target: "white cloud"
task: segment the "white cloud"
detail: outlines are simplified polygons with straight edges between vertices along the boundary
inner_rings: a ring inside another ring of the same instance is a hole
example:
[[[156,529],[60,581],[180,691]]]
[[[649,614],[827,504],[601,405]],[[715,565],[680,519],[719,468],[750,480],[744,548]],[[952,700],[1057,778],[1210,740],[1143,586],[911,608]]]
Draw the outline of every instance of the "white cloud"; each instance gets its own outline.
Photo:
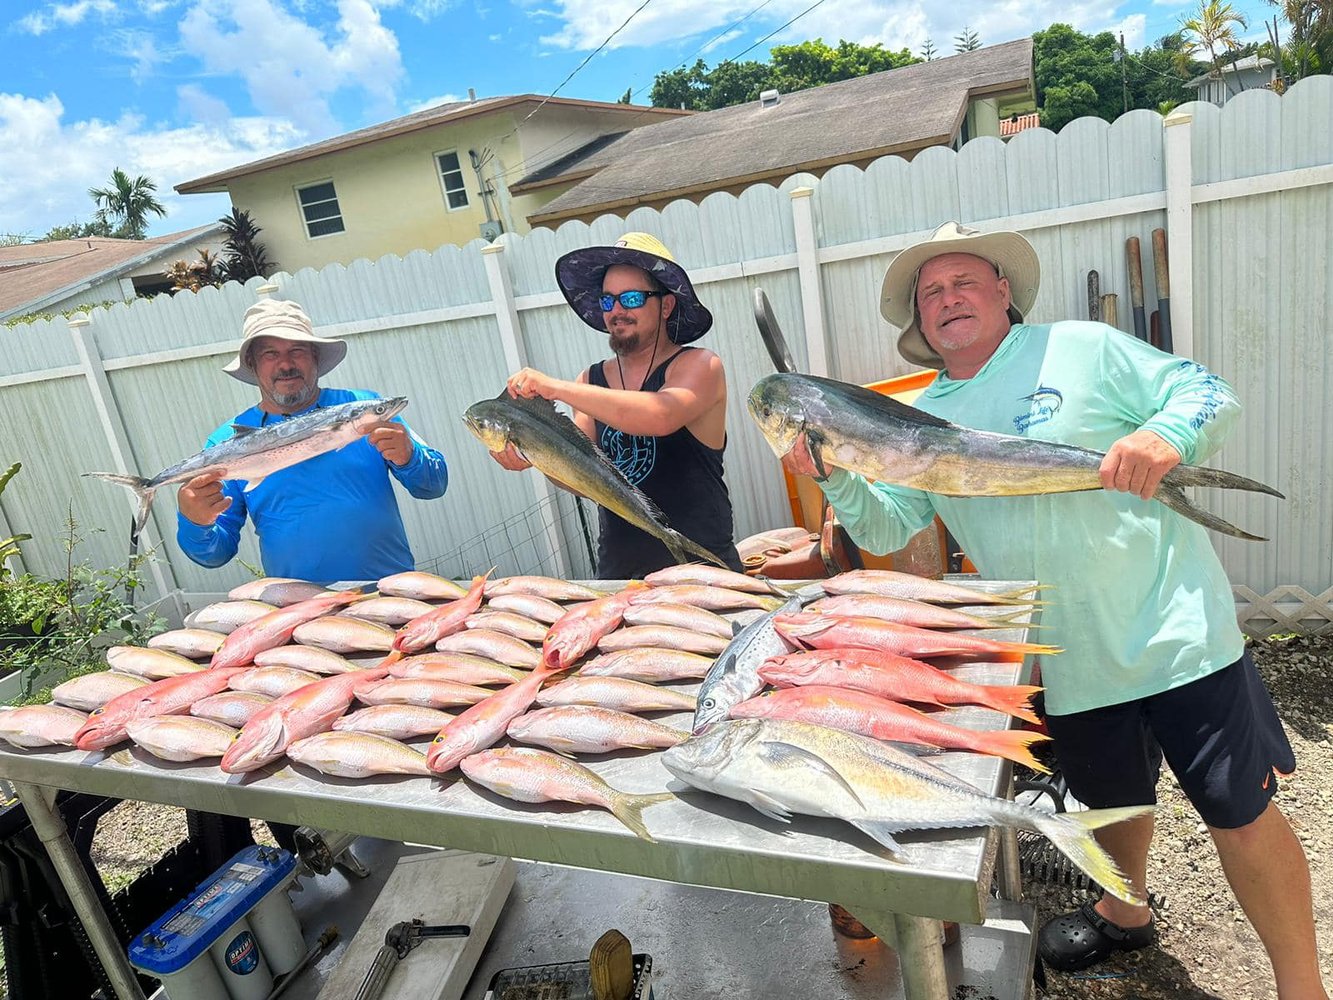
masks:
[[[735,29],[725,32],[717,36],[704,45],[699,51],[701,55],[706,55],[716,49],[727,45],[732,41],[742,35],[743,31],[739,29]]]
[[[1123,34],[1125,48],[1132,53],[1144,47],[1145,41],[1146,16],[1142,13],[1136,13],[1128,16],[1110,29],[1117,36]]]
[[[421,111],[443,104],[450,103],[456,103],[465,99],[461,96],[451,93],[447,93],[442,95],[414,103],[408,110],[409,114]]]
[[[58,27],[72,27],[81,24],[89,14],[97,13],[106,18],[114,17],[118,13],[116,0],[77,0],[67,4],[49,4],[45,11],[35,11],[20,19],[17,23],[20,29],[36,36],[40,36]]]
[[[261,118],[231,119],[220,125],[198,124],[180,128],[160,129],[146,125],[140,117],[126,114],[114,121],[92,120],[64,122],[64,106],[54,94],[41,99],[20,94],[0,94],[0,175],[7,179],[0,187],[0,216],[9,230],[39,237],[53,227],[73,220],[90,221],[95,209],[86,189],[103,184],[117,165],[132,176],[144,175],[157,184],[157,196],[169,212],[168,218],[154,221],[150,232],[161,234],[208,223],[228,210],[227,197],[179,196],[171,190],[175,184],[298,146],[305,138],[286,122]]]
[[[181,41],[186,52],[200,59],[208,72],[241,77],[258,112],[289,119],[299,128],[315,135],[327,135],[340,130],[329,108],[330,97],[346,87],[367,94],[373,113],[384,116],[393,114],[396,87],[404,73],[395,35],[382,25],[376,5],[368,0],[337,0],[337,27],[327,32],[286,12],[275,0],[223,0],[215,5],[193,7],[181,22]]]
[[[432,19],[450,8],[454,5],[453,0],[412,0],[407,5],[407,9],[411,14],[424,22]]]
[[[168,57],[161,52],[157,38],[147,32],[137,31],[125,31],[114,34],[114,47],[117,52],[132,61],[130,76],[135,83],[142,84],[148,81],[154,74],[158,66],[168,61]]]

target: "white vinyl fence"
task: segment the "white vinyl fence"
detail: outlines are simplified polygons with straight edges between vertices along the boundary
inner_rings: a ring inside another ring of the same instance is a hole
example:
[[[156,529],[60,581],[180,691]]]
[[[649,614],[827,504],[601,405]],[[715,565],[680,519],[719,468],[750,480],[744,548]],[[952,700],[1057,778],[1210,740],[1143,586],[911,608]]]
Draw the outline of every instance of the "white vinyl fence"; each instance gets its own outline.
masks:
[[[458,419],[469,403],[499,391],[508,373],[525,363],[568,378],[606,353],[604,339],[578,322],[554,286],[553,263],[561,253],[642,229],[658,235],[689,271],[717,324],[701,343],[723,356],[730,388],[727,474],[740,536],[791,522],[780,470],[743,407],[748,387],[772,369],[751,317],[753,289],[765,289],[801,369],[861,383],[907,372],[878,310],[879,281],[894,254],[948,219],[1024,232],[1039,251],[1044,274],[1032,321],[1087,317],[1087,271],[1100,271],[1102,291],[1119,294],[1119,327],[1131,329],[1125,240],[1141,239],[1148,311],[1156,307],[1151,231],[1166,228],[1170,254],[1170,309],[1177,353],[1195,358],[1233,382],[1247,406],[1246,417],[1214,464],[1283,489],[1287,501],[1202,490],[1199,500],[1224,518],[1272,539],[1260,544],[1213,536],[1236,588],[1240,615],[1250,632],[1315,631],[1333,626],[1333,481],[1329,245],[1333,214],[1333,77],[1315,77],[1287,92],[1247,91],[1222,107],[1194,103],[1167,118],[1135,110],[1112,124],[1083,118],[1058,133],[1030,129],[1006,144],[991,138],[926,150],[910,162],[894,157],[727,194],[516,237],[273,276],[271,294],[303,304],[323,335],[350,340],[348,358],[325,383],[408,396],[407,421],[450,461],[450,491],[441,501],[400,500],[419,564],[452,575],[489,568],[588,575],[583,530],[572,498],[548,487],[536,473],[510,474],[495,465]],[[70,512],[85,537],[78,554],[101,566],[124,562],[132,498],[128,491],[79,475],[92,470],[152,474],[198,449],[209,432],[255,401],[254,393],[219,371],[238,343],[241,315],[265,283],[250,281],[0,332],[0,463],[21,460],[24,469],[0,499],[0,533],[29,532],[21,566],[50,576],[63,574],[65,521]],[[196,598],[225,590],[250,575],[239,560],[217,571],[195,566],[174,545],[175,505],[166,490],[153,509],[150,590]],[[257,564],[257,547],[247,538],[239,558]]]

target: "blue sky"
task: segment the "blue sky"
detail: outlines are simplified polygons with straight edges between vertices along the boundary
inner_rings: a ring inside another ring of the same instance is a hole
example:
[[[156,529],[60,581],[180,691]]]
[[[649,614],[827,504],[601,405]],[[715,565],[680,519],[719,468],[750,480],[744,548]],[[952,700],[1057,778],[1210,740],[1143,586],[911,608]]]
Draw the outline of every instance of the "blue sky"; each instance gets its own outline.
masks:
[[[1085,31],[1122,30],[1133,49],[1175,29],[1198,0],[1134,0],[1116,5],[1085,0],[957,0],[949,5],[902,0],[651,0],[635,15],[641,0],[355,0],[3,0],[0,17],[0,232],[39,237],[55,225],[92,218],[88,187],[103,185],[115,166],[153,179],[170,216],[152,223],[151,236],[209,223],[231,208],[225,195],[174,195],[174,184],[468,94],[550,93],[631,15],[629,23],[559,91],[564,96],[614,102],[629,88],[646,105],[655,73],[702,57],[711,67],[771,35],[744,58],[765,58],[769,46],[820,37],[919,50],[928,37],[945,54],[966,24],[988,45],[1025,36],[1059,20]],[[1274,9],[1261,0],[1232,0],[1252,21],[1249,36],[1264,37],[1262,22]]]

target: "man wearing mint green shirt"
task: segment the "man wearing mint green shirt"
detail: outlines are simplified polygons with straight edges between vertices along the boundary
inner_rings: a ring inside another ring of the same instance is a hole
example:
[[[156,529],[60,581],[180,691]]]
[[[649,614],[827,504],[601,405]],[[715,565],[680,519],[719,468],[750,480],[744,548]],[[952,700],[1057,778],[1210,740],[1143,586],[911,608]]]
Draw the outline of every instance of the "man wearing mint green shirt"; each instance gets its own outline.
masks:
[[[210,568],[223,565],[236,555],[241,530],[248,516],[259,538],[264,573],[321,583],[374,579],[415,568],[390,477],[419,499],[442,497],[448,484],[444,456],[418,439],[400,419],[376,424],[367,435],[338,450],[322,454],[269,475],[253,488],[206,473],[180,488],[177,542],[191,559]],[[260,402],[212,432],[205,448],[231,438],[234,425],[260,427],[319,408],[377,396],[370,391],[321,388],[318,380],[343,360],[346,343],[316,336],[309,318],[297,303],[265,299],[246,310],[241,347],[224,370],[242,382],[259,387]]]
[[[1160,352],[1104,324],[1087,322],[1024,323],[1037,294],[1040,269],[1033,247],[1018,233],[980,233],[951,222],[897,256],[885,276],[881,305],[884,317],[901,330],[897,349],[908,361],[941,371],[915,403],[922,410],[970,428],[1077,445],[1105,452],[1101,491],[1012,497],[954,498],[878,483],[837,468],[819,484],[853,539],[869,552],[894,552],[938,514],[985,577],[1036,580],[1051,587],[1044,639],[1066,651],[1041,663],[1049,731],[1072,794],[1093,808],[1150,804],[1163,756],[1211,831],[1229,883],[1268,951],[1281,1000],[1327,1000],[1319,975],[1308,868],[1302,849],[1272,798],[1280,775],[1295,769],[1292,751],[1238,629],[1230,585],[1204,529],[1149,498],[1176,463],[1201,463],[1219,448],[1241,409],[1229,385],[1198,364]],[[1068,972],[1151,943],[1156,935],[1149,909],[1106,896],[1046,923],[1038,947],[1047,964]],[[1095,835],[1146,900],[1152,814],[1101,830]],[[796,474],[819,476],[805,443],[800,439],[783,463]]]

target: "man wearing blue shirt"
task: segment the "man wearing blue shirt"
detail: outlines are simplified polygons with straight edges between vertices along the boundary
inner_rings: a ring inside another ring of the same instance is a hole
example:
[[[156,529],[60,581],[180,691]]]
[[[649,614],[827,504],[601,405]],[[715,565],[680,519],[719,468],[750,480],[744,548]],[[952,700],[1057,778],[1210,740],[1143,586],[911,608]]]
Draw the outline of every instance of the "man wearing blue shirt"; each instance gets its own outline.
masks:
[[[1315,940],[1309,871],[1301,846],[1274,801],[1278,775],[1296,766],[1282,724],[1243,644],[1229,582],[1204,529],[1151,499],[1164,475],[1179,462],[1201,463],[1220,446],[1241,408],[1229,385],[1201,365],[1158,351],[1112,327],[1090,322],[1025,323],[1037,294],[1040,268],[1034,249],[1019,233],[982,233],[951,222],[897,256],[885,276],[880,302],[883,316],[901,331],[897,348],[905,359],[940,372],[915,403],[922,410],[970,428],[1102,450],[1101,490],[1033,496],[955,498],[879,483],[836,468],[819,484],[854,541],[877,554],[895,550],[939,515],[983,574],[996,579],[1034,579],[1052,588],[1043,615],[1043,639],[1066,650],[1041,662],[1049,732],[1071,793],[1091,808],[1151,804],[1163,757],[1209,828],[1230,885],[1269,954],[1280,1000],[1325,1000]],[[1151,912],[1107,894],[1045,924],[1038,952],[1053,967],[1070,972],[1153,942],[1155,934]],[[1145,899],[1153,818],[1150,814],[1099,830],[1095,835]],[[801,438],[783,462],[793,473],[819,476],[807,444]]]
[[[236,555],[241,529],[248,515],[258,535],[265,574],[324,583],[345,580],[372,580],[415,568],[390,478],[394,477],[417,499],[434,499],[445,494],[448,473],[443,455],[417,438],[400,418],[376,424],[366,436],[337,451],[328,452],[269,475],[248,492],[244,483],[206,474],[189,481],[179,490],[178,543],[191,560],[208,567],[222,566]],[[378,396],[370,391],[320,388],[318,380],[344,360],[346,342],[316,337],[310,319],[297,303],[265,299],[246,310],[239,354],[223,369],[238,380],[260,388],[260,402],[212,432],[204,447],[211,447],[234,436],[233,425],[258,427],[320,408]]]

